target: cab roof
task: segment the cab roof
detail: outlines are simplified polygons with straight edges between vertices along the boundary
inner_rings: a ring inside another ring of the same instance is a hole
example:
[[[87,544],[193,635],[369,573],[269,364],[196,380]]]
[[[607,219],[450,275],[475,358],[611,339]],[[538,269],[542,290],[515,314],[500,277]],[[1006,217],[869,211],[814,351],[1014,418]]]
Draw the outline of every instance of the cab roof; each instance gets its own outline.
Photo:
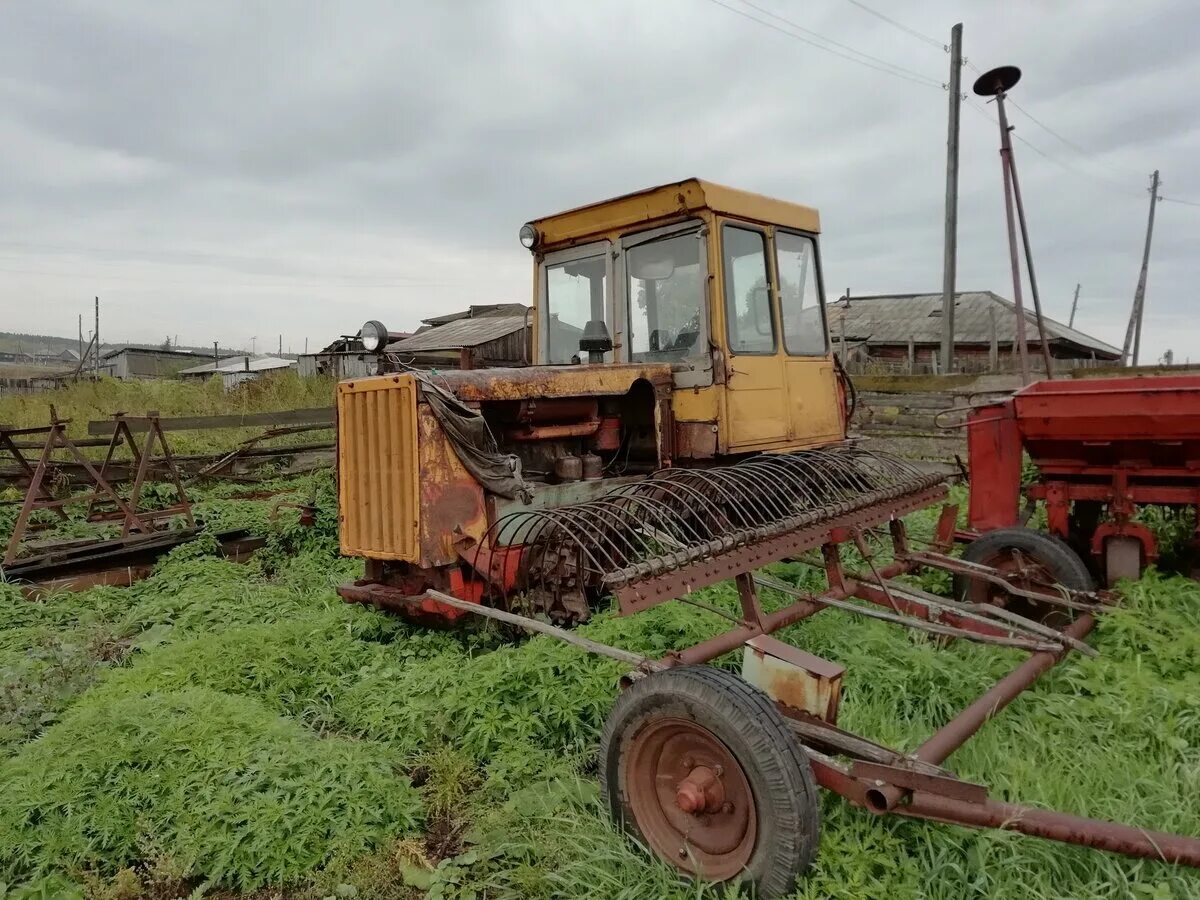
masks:
[[[532,223],[541,235],[541,248],[578,243],[583,239],[708,209],[720,214],[815,233],[819,232],[819,215],[816,209],[694,178],[650,188],[536,219]]]

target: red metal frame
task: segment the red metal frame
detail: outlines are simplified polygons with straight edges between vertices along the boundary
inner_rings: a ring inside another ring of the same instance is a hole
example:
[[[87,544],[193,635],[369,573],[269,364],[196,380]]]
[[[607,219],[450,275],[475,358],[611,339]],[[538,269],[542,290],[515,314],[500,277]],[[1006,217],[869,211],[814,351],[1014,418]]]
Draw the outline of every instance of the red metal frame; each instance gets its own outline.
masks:
[[[1200,507],[1200,375],[1045,381],[1030,385],[1006,401],[977,408],[968,418],[968,446],[971,483],[969,518],[971,529],[980,532],[1022,524],[1020,497],[1045,503],[1048,532],[1089,548],[1098,563],[1103,563],[1110,538],[1130,538],[1140,543],[1143,566],[1158,558],[1158,546],[1150,529],[1133,520],[1140,505]],[[1104,508],[1094,530],[1076,533],[1070,512],[1080,502],[1099,504]],[[1039,471],[1039,481],[1021,490],[1021,452],[1027,453]]]

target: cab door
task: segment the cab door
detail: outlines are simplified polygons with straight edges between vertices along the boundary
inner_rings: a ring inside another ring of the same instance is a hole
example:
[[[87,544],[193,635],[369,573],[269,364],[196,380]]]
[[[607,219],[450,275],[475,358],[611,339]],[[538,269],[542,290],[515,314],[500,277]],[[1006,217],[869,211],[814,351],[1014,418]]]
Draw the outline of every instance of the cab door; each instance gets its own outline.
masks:
[[[727,349],[724,423],[727,452],[743,452],[771,447],[788,441],[791,426],[784,358],[779,340],[768,260],[767,232],[755,226],[738,222],[724,221],[721,225],[721,265],[723,316]]]
[[[774,229],[775,289],[779,303],[788,409],[792,440],[798,446],[826,443],[844,438],[844,426],[836,374],[830,352],[816,240],[811,235]]]

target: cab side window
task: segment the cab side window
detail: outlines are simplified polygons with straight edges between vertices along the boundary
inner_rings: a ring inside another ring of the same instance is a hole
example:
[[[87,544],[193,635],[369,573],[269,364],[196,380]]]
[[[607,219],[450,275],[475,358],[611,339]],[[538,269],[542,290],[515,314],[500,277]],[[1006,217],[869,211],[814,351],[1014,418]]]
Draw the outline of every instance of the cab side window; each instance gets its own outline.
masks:
[[[780,306],[785,349],[791,356],[824,356],[827,350],[826,330],[820,296],[815,246],[809,237],[776,230],[775,238]]]
[[[765,235],[758,231],[725,224],[722,229],[725,315],[730,349],[733,354],[774,354],[776,345],[767,266]]]

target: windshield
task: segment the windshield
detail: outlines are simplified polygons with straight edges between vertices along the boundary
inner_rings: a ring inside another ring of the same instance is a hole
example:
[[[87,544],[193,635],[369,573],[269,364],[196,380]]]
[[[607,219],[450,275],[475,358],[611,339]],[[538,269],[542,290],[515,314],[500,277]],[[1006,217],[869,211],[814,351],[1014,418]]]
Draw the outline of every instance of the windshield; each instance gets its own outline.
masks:
[[[547,324],[546,332],[547,360],[548,364],[566,364],[577,362],[580,355],[579,342],[587,323],[592,320],[604,320],[608,333],[612,335],[612,324],[606,316],[606,274],[605,257],[601,255],[546,266]]]
[[[705,311],[705,288],[702,267],[704,240],[698,229],[640,244],[629,249],[626,254],[628,277],[630,359],[634,361],[673,361],[702,357],[708,346]]]

